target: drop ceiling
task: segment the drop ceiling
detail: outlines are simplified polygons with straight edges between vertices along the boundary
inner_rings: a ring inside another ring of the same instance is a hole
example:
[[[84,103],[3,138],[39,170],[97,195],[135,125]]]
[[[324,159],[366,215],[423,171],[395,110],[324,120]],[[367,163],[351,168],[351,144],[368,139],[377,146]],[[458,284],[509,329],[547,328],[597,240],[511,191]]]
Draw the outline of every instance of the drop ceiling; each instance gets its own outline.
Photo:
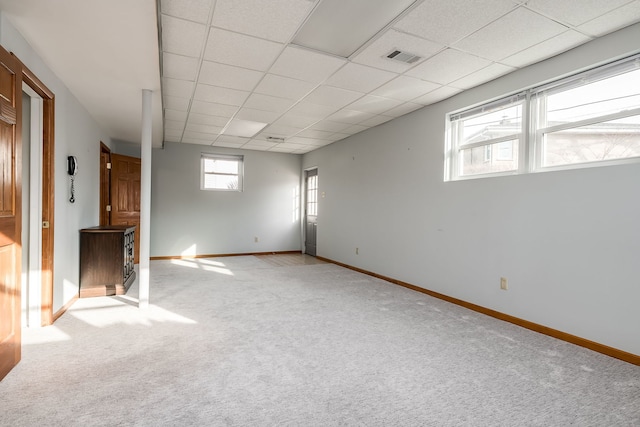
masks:
[[[141,106],[139,90],[154,83],[132,76],[122,79],[112,65],[105,70],[77,53],[91,45],[100,52],[98,64],[115,63],[128,70],[149,70],[157,76],[158,105],[154,107],[155,129],[161,134],[160,141],[302,154],[378,125],[594,39],[640,21],[640,0],[483,0],[428,0],[408,1],[390,17],[380,20],[380,9],[388,0],[370,0],[351,31],[341,32],[337,26],[346,10],[333,0],[160,0],[157,5],[153,0],[94,2],[90,8],[85,0],[62,0],[55,2],[40,0],[0,1],[0,7],[38,53],[113,138],[134,142],[139,141],[139,121],[130,118]],[[317,44],[311,23],[315,9],[329,20],[332,32],[319,31]],[[375,34],[355,49],[345,41],[352,33]],[[387,58],[396,49],[420,59],[407,63]],[[355,29],[356,24],[376,16],[376,28]],[[149,41],[149,26],[160,22],[160,38]],[[122,95],[115,101],[113,94],[123,93],[123,87],[136,89],[135,97]],[[91,85],[77,83],[78,76],[92,76]],[[323,45],[328,45],[335,54],[323,52]],[[45,17],[49,26],[39,30]],[[44,7],[46,14],[35,12]],[[336,43],[344,38],[345,46]],[[313,44],[313,48],[299,46]]]

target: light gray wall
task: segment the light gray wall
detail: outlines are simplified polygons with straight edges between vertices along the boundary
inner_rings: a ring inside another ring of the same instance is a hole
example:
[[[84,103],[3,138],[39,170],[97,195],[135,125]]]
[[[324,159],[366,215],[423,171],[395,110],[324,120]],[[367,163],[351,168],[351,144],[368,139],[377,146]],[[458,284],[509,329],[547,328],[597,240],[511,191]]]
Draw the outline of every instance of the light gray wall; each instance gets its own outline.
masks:
[[[79,281],[79,229],[98,225],[99,193],[99,141],[110,144],[109,138],[57,76],[52,72],[14,27],[4,14],[0,14],[0,44],[7,50],[14,53],[55,95],[55,193],[54,270],[54,313],[78,293]],[[66,172],[66,159],[69,154],[78,157],[79,170],[75,183],[76,201],[73,205],[68,201],[70,180]]]
[[[152,157],[151,256],[204,255],[300,250],[300,227],[298,194],[300,183],[301,156],[297,155],[230,149],[188,144],[165,143],[165,149],[153,149]],[[200,190],[200,158],[202,152],[220,154],[244,154],[244,192],[220,192]],[[253,241],[258,236],[258,242]]]
[[[326,194],[319,202],[318,233],[318,255],[371,271],[636,354],[640,354],[639,326],[640,322],[640,164],[584,169],[452,182],[443,182],[445,114],[562,75],[639,50],[640,28],[638,24],[541,63],[522,70],[303,156],[303,168],[318,166],[320,191]],[[509,279],[509,291],[499,290],[500,276]]]

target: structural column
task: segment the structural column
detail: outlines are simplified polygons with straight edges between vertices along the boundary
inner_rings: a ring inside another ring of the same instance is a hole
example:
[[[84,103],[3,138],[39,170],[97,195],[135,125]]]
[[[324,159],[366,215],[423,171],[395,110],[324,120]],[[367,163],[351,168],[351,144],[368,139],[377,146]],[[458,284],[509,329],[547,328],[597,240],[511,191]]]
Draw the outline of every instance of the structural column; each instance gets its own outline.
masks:
[[[142,89],[142,120],[141,143],[141,172],[140,227],[139,282],[139,308],[147,308],[149,304],[149,287],[150,231],[151,189],[152,131],[152,90]]]

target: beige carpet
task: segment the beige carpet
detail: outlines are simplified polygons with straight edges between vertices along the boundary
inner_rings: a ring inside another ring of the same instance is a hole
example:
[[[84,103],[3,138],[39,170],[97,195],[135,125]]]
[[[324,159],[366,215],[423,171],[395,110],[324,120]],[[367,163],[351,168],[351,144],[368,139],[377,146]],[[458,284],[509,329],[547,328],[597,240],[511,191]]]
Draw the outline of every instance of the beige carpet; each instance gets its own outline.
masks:
[[[136,288],[127,296],[81,299],[51,327],[24,331],[23,360],[0,384],[0,426],[12,426],[490,426],[640,426],[640,368],[458,307],[416,292],[330,264],[250,256],[151,262],[151,307],[144,312],[135,307]]]

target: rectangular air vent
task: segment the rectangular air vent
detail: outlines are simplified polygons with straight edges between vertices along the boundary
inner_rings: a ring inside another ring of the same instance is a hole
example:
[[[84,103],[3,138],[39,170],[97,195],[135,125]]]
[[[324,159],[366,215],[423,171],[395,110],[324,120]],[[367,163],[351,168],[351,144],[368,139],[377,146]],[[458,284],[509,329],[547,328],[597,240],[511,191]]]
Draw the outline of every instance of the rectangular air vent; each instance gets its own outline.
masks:
[[[389,53],[386,58],[398,61],[409,64],[412,64],[422,59],[420,56],[395,49]]]
[[[268,136],[266,139],[271,142],[278,143],[282,143],[286,140],[282,137],[278,137]]]

